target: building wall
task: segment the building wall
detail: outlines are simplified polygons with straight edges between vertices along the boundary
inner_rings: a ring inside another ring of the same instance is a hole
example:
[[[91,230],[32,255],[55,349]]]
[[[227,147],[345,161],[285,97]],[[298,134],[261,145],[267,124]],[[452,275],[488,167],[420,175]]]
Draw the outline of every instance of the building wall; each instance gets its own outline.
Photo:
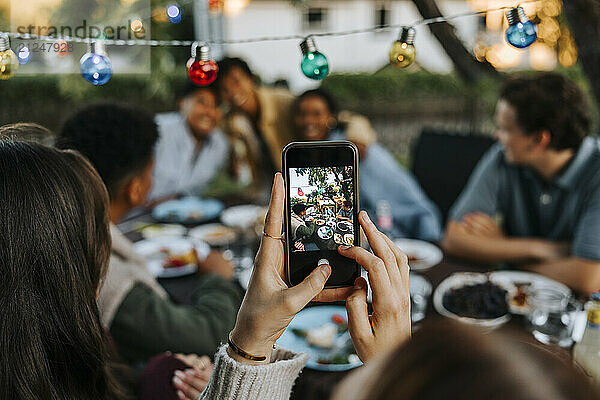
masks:
[[[376,23],[376,11],[378,2],[371,0],[332,0],[328,1],[314,0],[308,3],[311,8],[322,8],[326,10],[326,17],[323,29],[307,29],[305,11],[307,6],[296,6],[290,1],[266,0],[252,0],[246,8],[237,15],[227,17],[225,24],[225,39],[231,40],[269,36],[302,35],[326,31],[340,31],[373,27]],[[317,47],[329,58],[330,72],[374,72],[388,63],[388,50],[398,35],[398,28],[391,31],[376,32],[338,37],[316,37]],[[298,47],[300,40],[293,40],[228,45],[225,51],[229,55],[242,57],[248,61],[251,67],[267,82],[285,78],[293,91],[298,92],[318,85],[318,83],[305,78],[299,70],[301,55]],[[417,63],[429,70],[437,72],[450,72],[453,68],[451,62],[427,26],[418,26],[415,44],[417,51]],[[387,1],[387,7],[390,11],[390,24],[410,24],[422,18],[412,2],[404,0]],[[454,21],[459,36],[464,40],[466,46],[472,46],[478,26],[478,17],[469,16]],[[438,2],[445,16],[459,14],[472,10],[464,0],[442,0]]]

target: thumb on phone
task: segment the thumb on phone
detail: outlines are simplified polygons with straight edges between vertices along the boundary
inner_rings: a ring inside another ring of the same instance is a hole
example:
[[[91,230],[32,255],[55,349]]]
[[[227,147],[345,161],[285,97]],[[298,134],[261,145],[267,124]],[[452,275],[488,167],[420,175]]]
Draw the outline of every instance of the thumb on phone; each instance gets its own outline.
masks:
[[[288,295],[298,312],[301,309],[323,290],[326,283],[332,271],[330,264],[321,264],[314,270],[299,284],[289,289]]]

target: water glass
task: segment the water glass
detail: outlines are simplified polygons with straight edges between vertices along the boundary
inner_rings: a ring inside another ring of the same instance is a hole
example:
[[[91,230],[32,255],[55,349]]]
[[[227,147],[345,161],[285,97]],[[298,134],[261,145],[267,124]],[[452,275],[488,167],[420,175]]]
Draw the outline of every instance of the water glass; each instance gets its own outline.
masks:
[[[562,291],[549,287],[533,288],[530,296],[531,304],[533,309],[529,317],[530,326],[532,333],[537,340],[545,344],[553,344],[563,347],[570,347],[573,343],[572,334],[577,311],[581,308],[581,304],[571,297]]]

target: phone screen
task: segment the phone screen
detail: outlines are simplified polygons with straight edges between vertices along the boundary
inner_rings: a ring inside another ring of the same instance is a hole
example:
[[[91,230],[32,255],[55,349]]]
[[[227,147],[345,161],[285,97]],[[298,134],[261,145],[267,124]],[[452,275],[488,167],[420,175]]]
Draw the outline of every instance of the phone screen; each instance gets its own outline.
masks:
[[[357,213],[359,209],[357,187],[357,157],[356,150],[349,142],[301,144],[290,147],[285,154],[287,197],[286,213],[287,225],[286,234],[288,274],[291,285],[296,285],[315,269],[320,258],[328,260],[332,268],[332,274],[327,283],[327,287],[351,286],[359,273],[359,268],[355,261],[341,256],[337,251],[339,245],[359,245]]]

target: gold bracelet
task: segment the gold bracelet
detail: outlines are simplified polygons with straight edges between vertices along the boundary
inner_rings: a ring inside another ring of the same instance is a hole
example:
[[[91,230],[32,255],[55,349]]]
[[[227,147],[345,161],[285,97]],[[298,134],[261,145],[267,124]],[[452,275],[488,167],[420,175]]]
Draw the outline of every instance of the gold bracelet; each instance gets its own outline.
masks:
[[[262,361],[266,360],[267,356],[258,356],[250,354],[246,352],[233,343],[233,342],[231,338],[231,334],[230,332],[228,339],[228,344],[231,350],[238,355],[246,359],[253,361]]]

